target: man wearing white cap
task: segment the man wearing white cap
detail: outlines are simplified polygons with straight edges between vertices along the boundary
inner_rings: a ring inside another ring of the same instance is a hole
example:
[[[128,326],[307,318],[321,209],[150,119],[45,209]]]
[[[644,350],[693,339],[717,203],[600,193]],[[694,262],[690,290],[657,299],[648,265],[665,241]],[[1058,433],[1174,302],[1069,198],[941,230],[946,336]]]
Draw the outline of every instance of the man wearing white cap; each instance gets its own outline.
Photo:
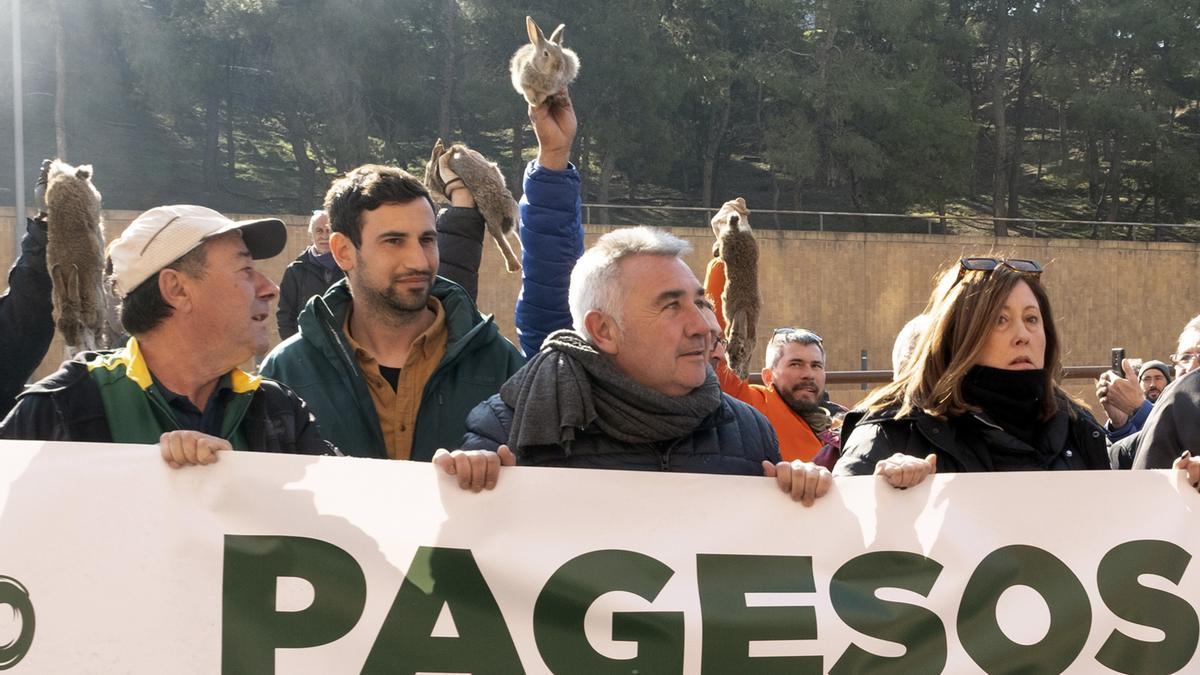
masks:
[[[113,288],[121,300],[121,324],[132,337],[122,349],[83,353],[23,393],[13,411],[0,425],[1,438],[132,443],[160,443],[164,459],[173,466],[215,462],[216,451],[229,449],[310,454],[334,452],[322,439],[304,402],[284,385],[239,370],[238,365],[267,350],[269,307],[279,288],[255,268],[253,261],[278,255],[286,240],[285,225],[276,219],[235,222],[210,209],[197,206],[179,205],[153,208],[137,217],[109,248]]]

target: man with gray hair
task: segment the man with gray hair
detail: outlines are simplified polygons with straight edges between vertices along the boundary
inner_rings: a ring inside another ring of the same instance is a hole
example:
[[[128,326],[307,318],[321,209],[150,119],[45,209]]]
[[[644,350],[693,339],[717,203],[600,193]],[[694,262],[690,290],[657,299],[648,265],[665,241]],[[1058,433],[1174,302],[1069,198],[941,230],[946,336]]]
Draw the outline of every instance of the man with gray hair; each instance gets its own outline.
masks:
[[[570,277],[569,302],[574,330],[561,330],[549,335],[538,354],[500,388],[500,393],[474,408],[467,421],[468,432],[458,452],[440,451],[433,461],[464,484],[493,485],[501,464],[773,476],[779,488],[808,505],[832,485],[829,471],[806,462],[780,462],[777,439],[767,420],[751,407],[722,393],[708,362],[713,343],[704,290],[682,257],[690,249],[684,241],[659,230],[638,226],[607,233],[579,259]]]
[[[1176,379],[1158,399],[1143,429],[1133,437],[1132,449],[1135,455],[1132,464],[1132,469],[1159,469],[1172,468],[1185,471],[1187,481],[1194,487],[1200,488],[1200,400],[1200,316],[1196,316],[1186,325],[1180,336],[1176,353],[1171,357],[1175,364]]]
[[[323,210],[314,210],[309,221],[308,230],[310,245],[286,268],[280,284],[280,296],[276,316],[280,339],[284,340],[298,332],[298,317],[311,297],[324,294],[334,283],[345,276],[334,260],[329,244],[331,231],[328,214]]]

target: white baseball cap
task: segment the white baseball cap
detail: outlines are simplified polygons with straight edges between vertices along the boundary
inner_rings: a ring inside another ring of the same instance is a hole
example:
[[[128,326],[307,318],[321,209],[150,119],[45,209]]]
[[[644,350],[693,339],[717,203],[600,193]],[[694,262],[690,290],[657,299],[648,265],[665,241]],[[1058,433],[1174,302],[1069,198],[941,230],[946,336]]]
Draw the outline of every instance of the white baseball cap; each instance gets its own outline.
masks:
[[[172,205],[153,208],[139,215],[107,249],[112,262],[112,276],[116,292],[123,298],[142,283],[210,238],[235,230],[240,231],[244,242],[255,260],[269,258],[281,253],[287,240],[286,225],[279,219],[234,221],[209,208],[192,205]]]

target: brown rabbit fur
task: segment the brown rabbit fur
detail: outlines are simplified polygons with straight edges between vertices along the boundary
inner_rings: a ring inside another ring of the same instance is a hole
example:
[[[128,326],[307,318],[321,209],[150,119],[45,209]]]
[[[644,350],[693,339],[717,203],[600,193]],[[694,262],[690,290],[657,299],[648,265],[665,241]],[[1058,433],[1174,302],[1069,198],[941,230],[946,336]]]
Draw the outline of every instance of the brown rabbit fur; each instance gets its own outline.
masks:
[[[425,173],[425,184],[436,201],[444,203],[451,202],[445,192],[446,186],[439,172],[439,159],[447,153],[447,167],[455,173],[470,192],[485,220],[487,228],[504,258],[507,271],[511,273],[521,269],[520,261],[506,235],[516,227],[519,217],[518,205],[507,187],[502,173],[496,164],[488,160],[481,154],[462,144],[455,144],[445,149],[442,139],[438,139],[432,151]]]
[[[725,262],[726,280],[722,300],[726,337],[728,341],[727,356],[731,369],[743,380],[748,377],[756,338],[756,330],[761,307],[761,299],[758,287],[758,248],[748,221],[748,210],[745,200],[740,197],[725,203],[710,222],[717,239],[714,254]]]
[[[104,238],[101,220],[101,195],[91,182],[92,167],[88,165],[73,167],[60,160],[54,160],[49,169],[45,200],[48,214],[47,265],[53,284],[53,300],[57,327],[63,336],[69,352],[98,349],[104,346],[104,328],[108,301],[103,290],[104,254]]]
[[[510,60],[510,76],[514,89],[524,97],[529,105],[537,106],[548,100],[552,101],[574,81],[578,73],[580,65],[578,56],[574,51],[563,46],[565,25],[560,24],[547,39],[532,17],[526,16],[527,32],[530,42],[519,48]]]

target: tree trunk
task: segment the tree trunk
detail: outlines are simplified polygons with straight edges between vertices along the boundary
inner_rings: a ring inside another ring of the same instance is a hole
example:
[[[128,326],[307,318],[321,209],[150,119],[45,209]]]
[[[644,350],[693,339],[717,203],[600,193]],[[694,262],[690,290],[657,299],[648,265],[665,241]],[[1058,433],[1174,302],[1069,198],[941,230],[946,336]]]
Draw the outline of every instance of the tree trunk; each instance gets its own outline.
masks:
[[[57,157],[65,161],[67,157],[67,139],[65,113],[66,70],[65,61],[65,21],[61,8],[61,0],[56,0],[52,6],[54,18],[55,62],[56,85],[54,117],[55,127],[56,151]]]
[[[219,189],[218,169],[219,163],[220,117],[220,99],[215,87],[209,87],[205,103],[205,124],[204,129],[205,137],[202,164],[202,171],[205,190],[211,193]]]
[[[1059,173],[1064,172],[1067,166],[1069,153],[1068,138],[1066,123],[1066,106],[1065,102],[1060,102],[1058,111],[1059,151]]]
[[[598,203],[606,205],[610,203],[611,178],[615,168],[616,158],[614,153],[606,150],[600,162],[600,171]],[[610,220],[609,217],[608,209],[602,208],[597,222],[600,224],[608,224]]]
[[[236,177],[236,147],[234,113],[234,97],[232,77],[233,68],[227,68],[227,88],[225,106],[225,127],[227,175],[231,181]]]
[[[779,205],[781,194],[781,188],[779,179],[777,174],[772,170],[772,210],[775,211],[773,218],[774,224],[777,229],[781,227],[780,222]]]
[[[583,201],[588,201],[589,187],[589,182],[591,178],[590,165],[590,137],[586,134],[579,135],[579,147],[580,145],[578,172],[580,176],[581,194]]]
[[[456,36],[456,28],[458,13],[458,0],[443,0],[441,21],[442,25],[443,43],[441,54],[444,59],[439,107],[439,136],[448,143],[450,142],[451,128],[451,115],[456,76],[457,58],[459,46]]]
[[[1089,204],[1098,212],[1101,197],[1099,175],[1099,152],[1098,143],[1093,130],[1086,131],[1086,143],[1085,160],[1087,165]]]
[[[1115,135],[1112,144],[1111,165],[1106,188],[1110,201],[1110,207],[1107,214],[1106,221],[1111,223],[1119,221],[1120,207],[1120,198],[1122,191],[1122,169],[1123,165],[1122,150],[1122,140],[1119,135]]]
[[[991,86],[991,93],[995,134],[994,139],[993,196],[994,232],[997,237],[1007,236],[1007,223],[999,219],[1007,216],[1005,193],[1008,166],[1007,159],[1006,95],[1006,74],[1009,25],[1007,0],[998,0],[995,17],[996,23],[994,53],[994,68]]]
[[[308,153],[308,136],[307,127],[300,115],[294,111],[289,111],[283,120],[288,140],[292,150],[298,173],[298,184],[296,204],[296,213],[305,214],[312,208],[313,199],[316,183],[316,164]]]
[[[723,99],[719,104],[719,110],[711,111],[709,127],[704,147],[702,169],[702,196],[701,205],[707,207],[714,206],[714,200],[716,168],[720,150],[722,146],[731,111],[731,93],[727,87],[723,93]]]
[[[1021,51],[1017,95],[1012,117],[1013,136],[1008,161],[1007,189],[1007,215],[1011,218],[1020,218],[1019,202],[1023,172],[1023,144],[1024,140],[1026,108],[1032,72],[1031,47],[1025,43]]]
[[[702,175],[701,177],[702,185],[701,206],[710,207],[713,205],[713,186],[715,174],[715,157],[708,156],[707,151],[702,164]]]
[[[523,179],[525,163],[523,159],[524,143],[524,126],[529,121],[523,113],[511,127],[510,150],[512,158],[510,181],[510,191],[518,200],[523,193]]]

